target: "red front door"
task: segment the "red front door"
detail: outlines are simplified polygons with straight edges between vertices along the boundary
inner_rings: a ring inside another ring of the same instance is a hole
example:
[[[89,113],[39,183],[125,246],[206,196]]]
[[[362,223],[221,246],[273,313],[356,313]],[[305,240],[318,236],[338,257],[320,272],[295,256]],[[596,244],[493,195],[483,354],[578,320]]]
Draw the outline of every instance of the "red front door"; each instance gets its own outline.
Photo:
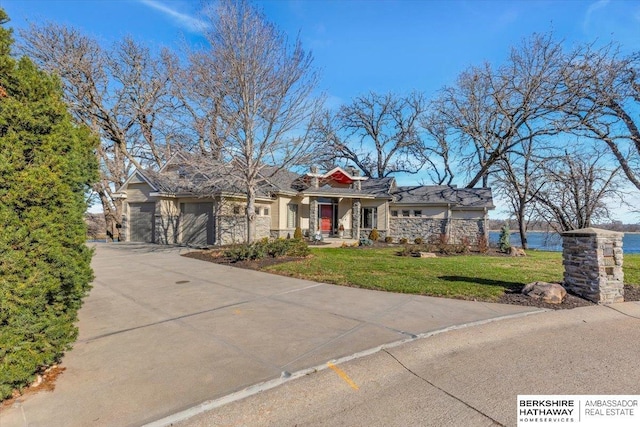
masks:
[[[333,213],[333,206],[329,205],[320,205],[320,229],[323,234],[331,234],[333,227],[332,221]]]

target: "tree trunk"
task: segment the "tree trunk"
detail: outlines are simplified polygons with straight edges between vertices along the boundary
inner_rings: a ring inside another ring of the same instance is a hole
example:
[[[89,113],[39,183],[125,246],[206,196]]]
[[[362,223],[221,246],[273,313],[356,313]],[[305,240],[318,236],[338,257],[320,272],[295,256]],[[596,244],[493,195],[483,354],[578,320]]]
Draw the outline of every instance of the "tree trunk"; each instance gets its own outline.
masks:
[[[528,249],[528,244],[526,231],[525,216],[524,210],[525,209],[521,208],[518,213],[518,224],[520,237],[521,241],[522,249]],[[521,207],[525,205],[521,203]]]
[[[254,186],[249,184],[247,187],[247,201],[246,208],[247,230],[247,243],[253,243],[255,240],[255,223],[256,219],[255,210],[255,190]]]
[[[114,242],[123,240],[121,235],[122,225],[123,203],[121,200],[117,199],[113,200],[113,205],[110,203],[108,195],[104,191],[100,190],[98,192],[103,209],[103,213],[105,220],[105,225],[107,238]]]

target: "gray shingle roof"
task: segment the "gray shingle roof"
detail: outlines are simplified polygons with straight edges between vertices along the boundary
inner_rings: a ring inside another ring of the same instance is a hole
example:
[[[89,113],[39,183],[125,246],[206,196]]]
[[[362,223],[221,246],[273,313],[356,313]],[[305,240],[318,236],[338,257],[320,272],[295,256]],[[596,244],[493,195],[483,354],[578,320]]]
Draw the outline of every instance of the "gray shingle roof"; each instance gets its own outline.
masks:
[[[317,189],[309,187],[309,182],[306,176],[286,170],[265,166],[261,172],[262,177],[257,193],[258,197],[269,197],[278,192],[301,192],[307,195],[332,195],[350,197],[370,197],[392,199],[393,204],[436,205],[448,204],[461,208],[494,208],[491,189],[487,188],[475,188],[471,189],[446,186],[406,186],[396,187],[394,177],[372,178],[361,181],[361,189],[342,187],[332,187],[326,184]],[[179,153],[161,171],[145,170],[138,170],[159,192],[174,194],[190,194],[204,196],[223,192],[244,193],[241,179],[227,172],[219,173],[228,167],[209,159],[203,162],[201,158],[192,159],[189,153]]]
[[[399,204],[430,204],[437,205],[448,204],[455,205],[459,207],[488,208],[490,209],[494,207],[492,199],[491,189],[487,188],[461,188],[446,186],[403,186],[395,188],[392,192],[394,203]]]

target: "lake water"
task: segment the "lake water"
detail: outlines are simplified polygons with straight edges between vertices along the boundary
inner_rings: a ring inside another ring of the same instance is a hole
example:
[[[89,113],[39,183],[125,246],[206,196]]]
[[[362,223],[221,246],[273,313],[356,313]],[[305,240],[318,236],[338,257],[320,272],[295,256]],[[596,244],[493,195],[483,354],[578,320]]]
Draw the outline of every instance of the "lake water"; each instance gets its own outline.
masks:
[[[561,236],[555,233],[537,232],[529,232],[527,235],[528,245],[530,249],[534,249],[550,251],[562,251],[562,240]],[[625,233],[623,239],[623,253],[640,253],[640,234]],[[510,242],[512,246],[520,247],[521,243],[519,233],[511,231]],[[489,234],[489,241],[492,246],[496,246],[498,242],[500,233],[492,230]]]

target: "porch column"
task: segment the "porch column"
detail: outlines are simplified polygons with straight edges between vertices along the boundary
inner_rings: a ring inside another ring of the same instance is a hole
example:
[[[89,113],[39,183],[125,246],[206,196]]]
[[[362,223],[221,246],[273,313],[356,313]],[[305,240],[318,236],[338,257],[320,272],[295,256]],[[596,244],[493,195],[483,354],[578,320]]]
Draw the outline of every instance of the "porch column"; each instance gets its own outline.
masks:
[[[314,236],[317,231],[318,221],[318,203],[316,197],[310,197],[309,204],[309,210],[310,208],[309,217],[309,236]]]
[[[353,199],[352,206],[352,239],[360,239],[360,230],[361,226],[360,222],[361,210],[361,204],[360,199]]]

